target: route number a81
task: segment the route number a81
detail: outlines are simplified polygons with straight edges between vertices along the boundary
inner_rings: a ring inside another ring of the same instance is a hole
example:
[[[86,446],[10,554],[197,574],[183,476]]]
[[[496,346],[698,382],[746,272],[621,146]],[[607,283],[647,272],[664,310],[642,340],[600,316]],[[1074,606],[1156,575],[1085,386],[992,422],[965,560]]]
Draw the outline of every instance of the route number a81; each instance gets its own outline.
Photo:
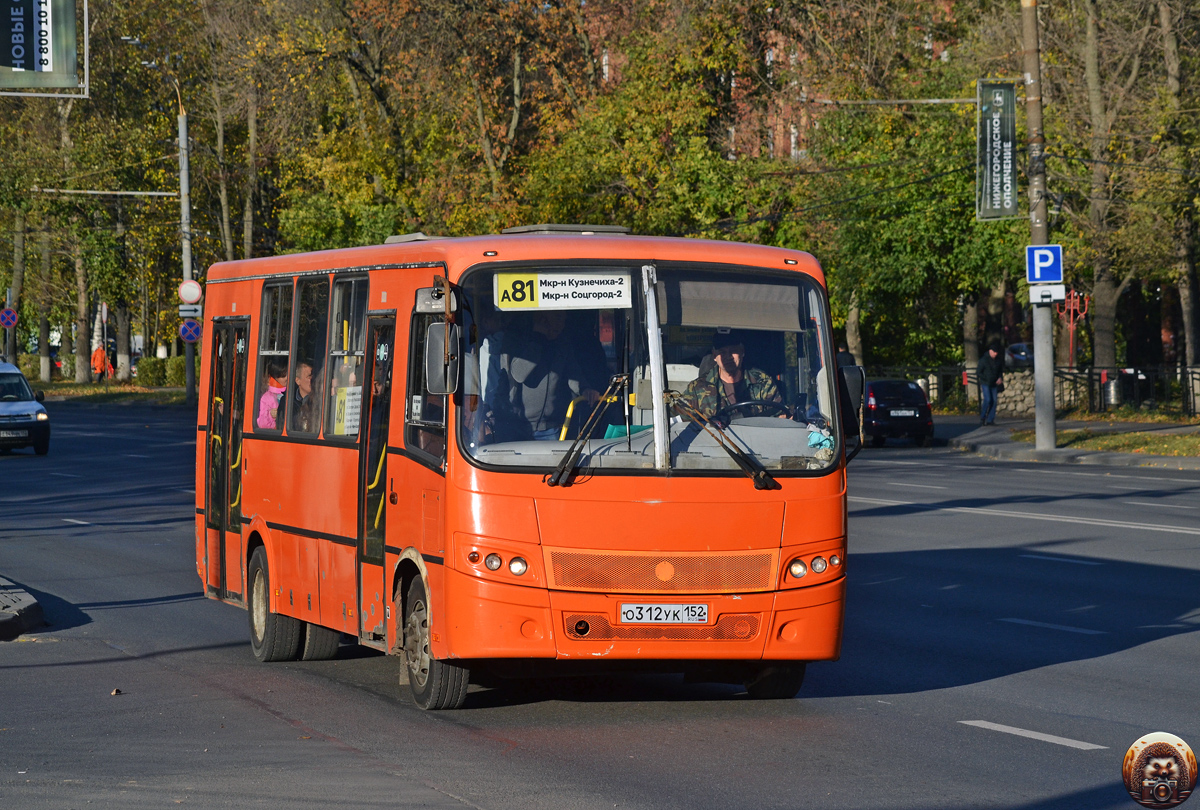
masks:
[[[536,308],[538,304],[538,284],[537,277],[524,274],[498,274],[496,278],[496,306],[501,309],[526,308]]]

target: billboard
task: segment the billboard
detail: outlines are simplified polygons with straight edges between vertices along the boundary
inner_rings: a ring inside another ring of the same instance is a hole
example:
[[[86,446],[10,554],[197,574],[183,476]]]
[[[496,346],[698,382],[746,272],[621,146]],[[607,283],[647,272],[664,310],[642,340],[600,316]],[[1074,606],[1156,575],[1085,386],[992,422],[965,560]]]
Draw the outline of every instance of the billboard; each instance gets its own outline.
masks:
[[[71,88],[79,88],[76,36],[76,0],[3,0],[0,4],[0,89]]]
[[[977,177],[976,185],[977,220],[1019,217],[1018,205],[1016,123],[1016,101],[1015,84],[1010,81],[979,80],[978,85]]]

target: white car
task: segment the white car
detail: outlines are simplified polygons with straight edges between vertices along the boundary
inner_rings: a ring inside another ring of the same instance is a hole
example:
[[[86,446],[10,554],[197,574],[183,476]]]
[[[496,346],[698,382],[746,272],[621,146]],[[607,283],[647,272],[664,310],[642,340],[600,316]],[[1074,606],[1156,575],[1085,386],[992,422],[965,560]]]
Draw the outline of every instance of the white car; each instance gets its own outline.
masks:
[[[36,454],[45,455],[49,450],[50,428],[49,417],[42,403],[45,395],[40,391],[34,393],[21,371],[12,364],[0,362],[0,453],[6,454],[14,448],[32,446]]]

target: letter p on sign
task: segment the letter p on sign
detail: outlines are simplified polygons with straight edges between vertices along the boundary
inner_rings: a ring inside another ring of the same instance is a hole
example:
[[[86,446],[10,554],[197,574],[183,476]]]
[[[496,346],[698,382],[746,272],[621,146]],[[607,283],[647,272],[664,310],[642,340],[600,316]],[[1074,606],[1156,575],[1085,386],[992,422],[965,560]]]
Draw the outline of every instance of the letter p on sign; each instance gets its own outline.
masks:
[[[1063,284],[1063,272],[1062,249],[1061,245],[1039,245],[1037,246],[1027,246],[1027,282],[1031,284]]]

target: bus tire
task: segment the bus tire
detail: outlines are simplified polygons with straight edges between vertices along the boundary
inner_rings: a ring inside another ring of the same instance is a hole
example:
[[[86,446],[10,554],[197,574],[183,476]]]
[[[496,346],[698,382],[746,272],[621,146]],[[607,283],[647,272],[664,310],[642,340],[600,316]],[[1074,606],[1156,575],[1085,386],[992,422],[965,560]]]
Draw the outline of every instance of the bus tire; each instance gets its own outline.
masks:
[[[305,622],[303,637],[301,645],[300,659],[306,661],[333,659],[338,653],[342,633],[316,624]]]
[[[422,580],[418,577],[411,582],[405,602],[403,643],[405,673],[415,703],[418,707],[428,710],[455,709],[462,707],[466,697],[469,680],[469,671],[466,667],[433,658],[430,649],[430,633],[428,600]]]
[[[803,662],[785,664],[774,664],[762,666],[743,683],[750,698],[758,700],[765,699],[793,699],[802,687],[807,665]]]
[[[247,602],[251,645],[254,656],[260,662],[295,660],[299,652],[301,641],[301,622],[294,618],[270,612],[270,581],[265,549],[260,546],[252,553],[248,569],[249,595]]]

